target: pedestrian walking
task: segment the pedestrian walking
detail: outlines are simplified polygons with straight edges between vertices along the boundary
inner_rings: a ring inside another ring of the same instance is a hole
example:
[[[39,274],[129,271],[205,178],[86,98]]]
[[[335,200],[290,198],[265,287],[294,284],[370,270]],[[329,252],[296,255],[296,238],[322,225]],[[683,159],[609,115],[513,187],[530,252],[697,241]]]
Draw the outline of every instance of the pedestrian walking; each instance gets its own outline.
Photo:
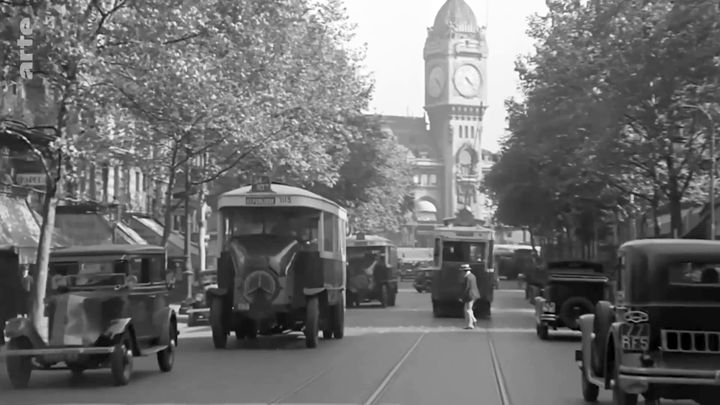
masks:
[[[475,275],[471,272],[471,268],[469,264],[464,264],[460,266],[460,270],[464,272],[464,293],[462,299],[464,306],[464,313],[466,324],[465,329],[474,329],[477,321],[474,315],[473,306],[474,308],[474,302],[480,298],[480,294],[477,285],[477,281]]]
[[[32,311],[32,296],[34,281],[33,277],[29,273],[29,265],[25,264],[22,268],[22,274],[21,283],[22,289],[21,294],[20,315],[23,316],[28,317]]]

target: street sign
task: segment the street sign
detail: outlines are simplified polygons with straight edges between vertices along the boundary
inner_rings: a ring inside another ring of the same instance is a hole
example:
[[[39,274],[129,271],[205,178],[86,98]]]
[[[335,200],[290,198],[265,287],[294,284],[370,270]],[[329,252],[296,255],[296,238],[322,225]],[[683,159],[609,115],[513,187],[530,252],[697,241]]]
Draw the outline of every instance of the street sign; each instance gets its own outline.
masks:
[[[16,175],[16,181],[19,185],[32,186],[38,186],[42,187],[46,185],[46,175],[39,173],[23,173]]]

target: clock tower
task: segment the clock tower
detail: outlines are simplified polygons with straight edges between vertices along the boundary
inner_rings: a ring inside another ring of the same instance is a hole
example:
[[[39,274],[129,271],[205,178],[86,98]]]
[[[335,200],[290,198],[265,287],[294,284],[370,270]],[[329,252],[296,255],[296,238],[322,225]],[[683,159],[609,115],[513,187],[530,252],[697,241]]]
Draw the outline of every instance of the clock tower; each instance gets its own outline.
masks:
[[[439,203],[439,218],[453,216],[458,210],[466,208],[477,218],[481,218],[482,206],[479,190],[482,172],[480,167],[481,151],[482,120],[487,103],[487,47],[484,27],[479,27],[473,11],[464,0],[447,0],[437,14],[433,26],[429,29],[424,49],[425,71],[425,107],[430,123],[430,131],[436,142],[445,166],[442,182],[442,199]]]

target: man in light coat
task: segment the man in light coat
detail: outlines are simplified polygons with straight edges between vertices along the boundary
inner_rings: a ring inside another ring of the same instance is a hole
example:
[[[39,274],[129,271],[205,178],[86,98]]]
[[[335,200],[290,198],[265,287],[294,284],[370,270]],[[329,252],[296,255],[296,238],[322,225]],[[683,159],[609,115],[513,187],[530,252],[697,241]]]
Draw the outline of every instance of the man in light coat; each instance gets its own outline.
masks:
[[[466,326],[465,329],[474,329],[477,321],[474,315],[473,310],[474,302],[480,298],[480,294],[477,285],[477,281],[475,275],[471,272],[471,268],[469,264],[464,264],[460,266],[460,270],[464,273],[463,280],[464,278],[464,291],[462,299],[464,306],[464,314],[466,322]]]

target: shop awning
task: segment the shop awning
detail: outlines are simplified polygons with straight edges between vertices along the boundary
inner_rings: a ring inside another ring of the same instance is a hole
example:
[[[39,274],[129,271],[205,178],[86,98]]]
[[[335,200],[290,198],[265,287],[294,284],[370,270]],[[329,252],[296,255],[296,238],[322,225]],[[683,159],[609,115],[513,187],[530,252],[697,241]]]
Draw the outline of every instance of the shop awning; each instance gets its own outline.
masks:
[[[140,215],[135,215],[129,214],[126,218],[131,228],[135,231],[151,244],[158,245],[162,245],[162,237],[164,229],[163,225],[151,217]],[[168,257],[172,258],[184,256],[184,237],[180,234],[173,231],[170,235],[168,242]],[[191,241],[190,252],[194,263],[198,259],[198,244]]]

